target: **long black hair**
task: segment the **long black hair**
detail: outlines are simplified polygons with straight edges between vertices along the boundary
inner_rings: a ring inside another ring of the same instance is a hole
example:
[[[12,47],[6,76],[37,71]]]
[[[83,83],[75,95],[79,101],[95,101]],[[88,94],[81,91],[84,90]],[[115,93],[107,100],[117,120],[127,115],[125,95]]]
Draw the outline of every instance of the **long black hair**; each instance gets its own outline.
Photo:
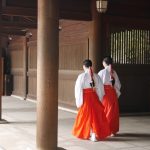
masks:
[[[112,60],[111,56],[107,56],[105,57],[104,57],[103,61],[108,65],[112,65],[113,63],[113,58]]]
[[[92,88],[95,87],[95,83],[93,77],[93,72],[91,66],[92,68],[92,61],[88,59],[87,59],[83,61],[83,64],[85,67],[90,69],[90,73],[91,79],[90,85]]]
[[[83,65],[87,68],[92,67],[92,61],[88,59],[87,59],[83,61]]]
[[[103,60],[109,67],[109,64],[111,68],[110,69],[111,82],[114,87],[115,81],[115,79],[113,75],[113,68],[112,70],[113,58],[112,60],[111,56],[106,56]]]

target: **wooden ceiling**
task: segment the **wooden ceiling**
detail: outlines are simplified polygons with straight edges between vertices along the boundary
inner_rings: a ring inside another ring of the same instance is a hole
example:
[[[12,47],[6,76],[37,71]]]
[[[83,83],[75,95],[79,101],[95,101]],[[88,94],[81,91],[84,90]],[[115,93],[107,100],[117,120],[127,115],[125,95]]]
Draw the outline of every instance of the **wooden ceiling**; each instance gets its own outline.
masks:
[[[25,29],[32,28],[37,28],[37,0],[0,0],[0,1],[2,5],[2,22],[1,24],[3,29],[2,32],[6,32],[7,33],[8,31],[15,32],[16,30],[20,31],[20,34],[24,34]],[[60,0],[59,17],[60,19],[64,19],[83,20],[91,20],[90,1],[91,0]],[[23,32],[21,31],[24,30]]]
[[[37,28],[37,0],[0,0],[0,2],[2,5],[1,14],[2,12],[2,19],[1,23],[2,27],[2,32],[4,32],[8,33],[9,31],[13,33],[22,34],[29,28]],[[109,4],[107,13],[105,15],[132,17],[139,17],[146,18],[150,19],[150,0],[141,0],[143,1],[137,0],[108,0]],[[91,11],[91,0],[60,0],[59,7],[60,5],[59,11],[59,15],[60,19],[84,20],[92,20]]]

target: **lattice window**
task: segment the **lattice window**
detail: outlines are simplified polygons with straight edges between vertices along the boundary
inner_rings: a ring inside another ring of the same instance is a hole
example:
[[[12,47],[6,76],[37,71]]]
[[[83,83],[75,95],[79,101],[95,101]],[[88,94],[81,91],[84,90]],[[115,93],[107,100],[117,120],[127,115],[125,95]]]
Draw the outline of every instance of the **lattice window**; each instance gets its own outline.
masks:
[[[113,56],[114,63],[119,64],[150,64],[150,30],[139,30],[131,29],[129,30],[120,30],[116,32],[111,32],[110,35],[109,47],[112,58]]]

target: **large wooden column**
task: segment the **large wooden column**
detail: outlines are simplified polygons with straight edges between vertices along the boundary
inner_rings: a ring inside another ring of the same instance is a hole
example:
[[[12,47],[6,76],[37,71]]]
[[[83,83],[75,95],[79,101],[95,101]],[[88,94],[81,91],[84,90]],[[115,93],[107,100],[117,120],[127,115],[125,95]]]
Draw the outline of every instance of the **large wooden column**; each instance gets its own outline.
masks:
[[[98,13],[96,9],[96,0],[91,0],[91,4],[92,20],[90,26],[89,44],[89,59],[91,59],[93,63],[93,67],[95,72],[98,72],[101,67],[102,61],[101,63],[102,59],[102,21],[101,17],[102,18],[101,14]]]
[[[27,97],[27,50],[28,46],[27,48],[27,43],[29,39],[28,37],[24,37],[24,41],[23,52],[23,60],[24,58],[23,65],[23,86],[24,84],[23,91],[23,95],[24,101]]]
[[[58,42],[59,37],[59,33],[58,28],[59,24],[58,13],[58,0],[38,0],[38,40],[37,47],[38,51],[37,55],[37,149],[40,150],[56,150],[57,148],[57,136],[58,104],[58,74],[59,44],[59,40]]]
[[[2,119],[2,102],[3,88],[3,60],[1,56],[0,57],[0,122],[1,124],[3,120]]]
[[[3,86],[3,68],[2,53],[2,38],[0,35],[0,122],[2,119],[2,100]],[[0,34],[2,31],[2,20],[1,22],[2,16],[2,0],[0,0]]]

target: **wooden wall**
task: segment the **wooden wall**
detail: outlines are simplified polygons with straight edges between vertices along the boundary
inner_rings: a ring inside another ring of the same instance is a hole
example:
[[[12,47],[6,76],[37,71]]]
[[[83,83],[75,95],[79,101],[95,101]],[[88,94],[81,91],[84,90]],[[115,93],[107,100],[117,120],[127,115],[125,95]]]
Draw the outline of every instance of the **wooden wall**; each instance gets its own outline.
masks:
[[[84,59],[88,58],[88,47],[89,27],[89,22],[80,21],[62,20],[60,22],[60,26],[62,29],[60,30],[59,59],[59,102],[67,104],[74,105],[75,104],[74,91],[74,87],[75,81],[79,73],[81,73],[82,69],[82,63]]]
[[[80,21],[64,20],[60,20],[60,24],[61,30],[60,29],[59,50],[59,102],[73,106],[75,105],[74,90],[74,85],[78,74],[82,72],[82,63],[84,59],[88,58],[89,53],[88,48],[89,50],[89,40],[90,21]],[[14,82],[13,94],[16,95],[36,100],[36,80],[37,48],[37,37],[36,30],[31,30],[33,36],[27,40],[25,37],[15,37],[12,41],[9,46],[11,57],[11,71],[13,75],[13,84]],[[122,94],[119,101],[120,105],[120,110],[123,112],[137,112],[150,111],[150,76],[149,65],[116,65],[115,67],[121,80],[122,86],[121,90]],[[133,27],[138,26],[138,28],[142,27],[142,30],[150,25],[147,21],[136,20],[137,24],[129,18],[127,19],[126,17],[121,19],[118,17],[103,16],[104,20],[103,25],[103,55],[109,47],[107,47],[109,40],[108,36],[110,31],[110,27],[118,25],[119,26],[129,27],[128,21],[131,21],[133,23]],[[145,24],[142,26],[143,22]]]
[[[37,84],[36,77],[37,59],[37,33],[36,35],[37,30],[31,30],[32,34],[32,37],[18,36],[12,37],[12,41],[10,42],[9,47],[11,62],[11,73],[13,77],[13,90],[12,94],[18,96],[19,96],[25,99],[27,98],[32,99],[36,99],[36,88]]]
[[[60,32],[59,53],[59,102],[67,104],[74,105],[75,104],[74,93],[74,87],[75,81],[79,73],[82,72],[82,63],[84,59],[88,58],[88,48],[89,26],[89,22],[84,21],[60,20],[60,24],[61,28]],[[32,32],[32,37],[27,38],[25,37],[14,37],[9,46],[11,57],[11,72],[13,76],[13,94],[19,96],[30,99],[32,99],[36,100],[37,78],[37,30],[30,30],[31,34]]]
[[[114,66],[117,71],[121,81],[122,86],[121,90],[122,94],[119,100],[120,108],[121,112],[145,112],[150,111],[150,68],[150,64],[116,64]],[[130,30],[134,29],[141,30],[145,30],[149,29],[150,25],[150,20],[146,19],[136,18],[135,17],[131,18],[115,16],[112,16],[106,15],[103,21],[104,30],[103,41],[104,45],[103,50],[104,48],[104,54],[110,54],[110,49],[109,45],[110,35],[111,29],[120,29],[120,28],[125,30],[130,29]],[[130,45],[125,45],[128,46]]]

